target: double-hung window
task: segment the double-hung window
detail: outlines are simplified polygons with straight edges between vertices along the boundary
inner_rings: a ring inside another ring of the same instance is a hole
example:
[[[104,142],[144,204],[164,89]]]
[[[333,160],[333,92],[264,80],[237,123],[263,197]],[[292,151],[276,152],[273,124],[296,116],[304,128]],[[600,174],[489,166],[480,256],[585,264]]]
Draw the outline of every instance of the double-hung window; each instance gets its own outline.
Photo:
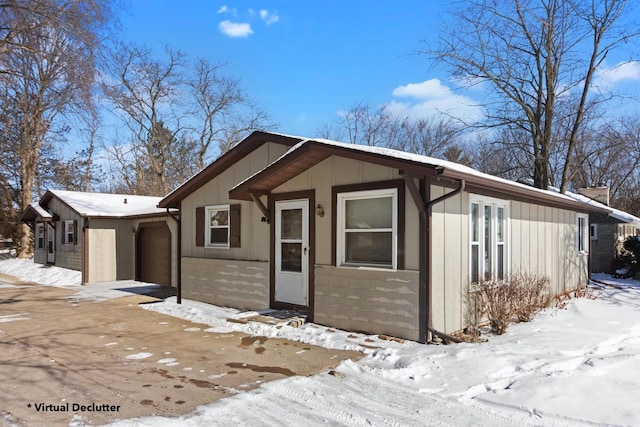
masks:
[[[76,243],[75,236],[76,231],[75,228],[75,224],[76,224],[74,220],[66,220],[64,224],[64,243],[69,245],[74,244]]]
[[[43,223],[39,223],[35,225],[36,245],[36,249],[44,249],[44,225]]]
[[[470,276],[471,282],[494,279],[503,279],[507,272],[508,246],[508,201],[483,197],[475,195],[470,195]]]
[[[205,212],[206,223],[205,230],[206,246],[211,247],[229,248],[229,205],[218,205],[216,206],[207,206]]]
[[[397,188],[371,190],[337,193],[337,218],[336,261],[337,265],[352,266],[366,266],[396,269],[397,265],[398,227]]]

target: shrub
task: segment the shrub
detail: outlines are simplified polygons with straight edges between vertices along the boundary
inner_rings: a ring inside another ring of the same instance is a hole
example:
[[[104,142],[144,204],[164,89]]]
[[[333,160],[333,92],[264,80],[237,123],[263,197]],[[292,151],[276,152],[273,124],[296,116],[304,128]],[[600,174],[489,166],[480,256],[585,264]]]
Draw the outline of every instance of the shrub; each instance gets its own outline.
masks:
[[[622,248],[616,257],[614,264],[614,276],[624,278],[637,276],[640,272],[640,239],[636,236],[629,236],[623,243]]]
[[[472,335],[478,336],[480,323],[486,319],[493,333],[499,335],[503,334],[511,322],[523,322],[530,321],[541,310],[549,306],[552,300],[549,291],[549,279],[543,276],[522,272],[516,272],[502,280],[496,279],[485,280],[477,283],[469,284],[465,295],[467,328],[467,332]]]

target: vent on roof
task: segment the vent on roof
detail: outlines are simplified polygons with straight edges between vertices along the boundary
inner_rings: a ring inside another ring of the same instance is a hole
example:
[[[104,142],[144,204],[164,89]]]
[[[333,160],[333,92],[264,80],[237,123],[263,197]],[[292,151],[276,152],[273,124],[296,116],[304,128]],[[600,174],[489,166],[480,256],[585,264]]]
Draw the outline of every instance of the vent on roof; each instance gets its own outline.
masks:
[[[124,198],[124,202],[122,203],[127,204],[128,203],[127,198]]]

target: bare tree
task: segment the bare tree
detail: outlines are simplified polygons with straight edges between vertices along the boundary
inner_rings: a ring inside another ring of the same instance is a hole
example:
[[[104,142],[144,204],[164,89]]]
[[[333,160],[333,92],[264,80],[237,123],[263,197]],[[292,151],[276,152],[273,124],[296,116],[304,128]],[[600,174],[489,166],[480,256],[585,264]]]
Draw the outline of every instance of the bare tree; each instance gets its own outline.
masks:
[[[98,33],[106,24],[110,9],[109,2],[96,0],[67,2],[53,0],[17,1],[6,0],[0,3],[0,9],[3,13],[0,23],[0,83],[1,91],[0,107],[7,121],[3,123],[3,134],[9,137],[2,145],[3,160],[0,173],[4,182],[10,187],[17,212],[21,212],[31,201],[34,195],[43,146],[54,143],[53,138],[69,130],[62,120],[67,116],[87,107],[91,100],[89,89],[94,81],[96,51],[99,47]],[[19,257],[26,257],[30,250],[30,233],[25,224],[19,228]]]
[[[533,157],[533,178],[535,187],[548,188],[551,174],[550,167],[552,152],[558,144],[559,127],[565,128],[560,176],[560,190],[565,191],[571,175],[570,162],[588,110],[609,97],[593,90],[594,75],[609,53],[638,35],[638,31],[620,19],[627,4],[626,0],[515,0],[509,3],[492,0],[470,0],[460,3],[454,14],[456,19],[442,33],[439,48],[425,51],[440,62],[449,66],[454,75],[475,83],[488,83],[494,96],[485,104],[487,111],[486,126],[509,126],[527,133]]]
[[[114,54],[108,70],[115,80],[106,80],[103,84],[103,91],[129,130],[131,140],[127,142],[134,146],[131,151],[135,153],[134,159],[126,156],[119,157],[122,162],[141,161],[140,155],[146,163],[140,167],[149,167],[153,174],[151,178],[156,184],[135,192],[140,192],[151,195],[165,195],[173,184],[167,181],[172,153],[181,140],[177,136],[181,130],[181,114],[178,113],[180,88],[183,83],[185,60],[184,54],[166,47],[164,60],[156,60],[149,49],[136,46],[122,44]],[[130,169],[131,164],[123,168]]]
[[[228,151],[234,143],[250,132],[259,129],[265,130],[274,127],[269,122],[269,116],[265,111],[255,105],[245,94],[240,85],[240,81],[222,74],[223,64],[215,64],[203,59],[198,59],[195,63],[191,78],[188,84],[194,103],[193,115],[198,121],[195,131],[198,148],[197,165],[199,169],[204,168],[211,151],[211,145],[215,144],[220,154]]]

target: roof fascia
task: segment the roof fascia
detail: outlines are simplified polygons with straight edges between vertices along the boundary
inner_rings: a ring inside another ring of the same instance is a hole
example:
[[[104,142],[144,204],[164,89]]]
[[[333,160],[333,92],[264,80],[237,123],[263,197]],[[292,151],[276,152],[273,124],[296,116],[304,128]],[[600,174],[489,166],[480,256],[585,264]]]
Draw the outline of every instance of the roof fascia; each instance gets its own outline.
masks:
[[[158,206],[162,208],[179,208],[180,202],[186,197],[201,187],[240,160],[267,142],[271,142],[291,147],[300,142],[301,138],[259,131],[255,131],[247,137],[239,142],[231,149],[219,157],[213,162],[166,196],[160,201]]]

